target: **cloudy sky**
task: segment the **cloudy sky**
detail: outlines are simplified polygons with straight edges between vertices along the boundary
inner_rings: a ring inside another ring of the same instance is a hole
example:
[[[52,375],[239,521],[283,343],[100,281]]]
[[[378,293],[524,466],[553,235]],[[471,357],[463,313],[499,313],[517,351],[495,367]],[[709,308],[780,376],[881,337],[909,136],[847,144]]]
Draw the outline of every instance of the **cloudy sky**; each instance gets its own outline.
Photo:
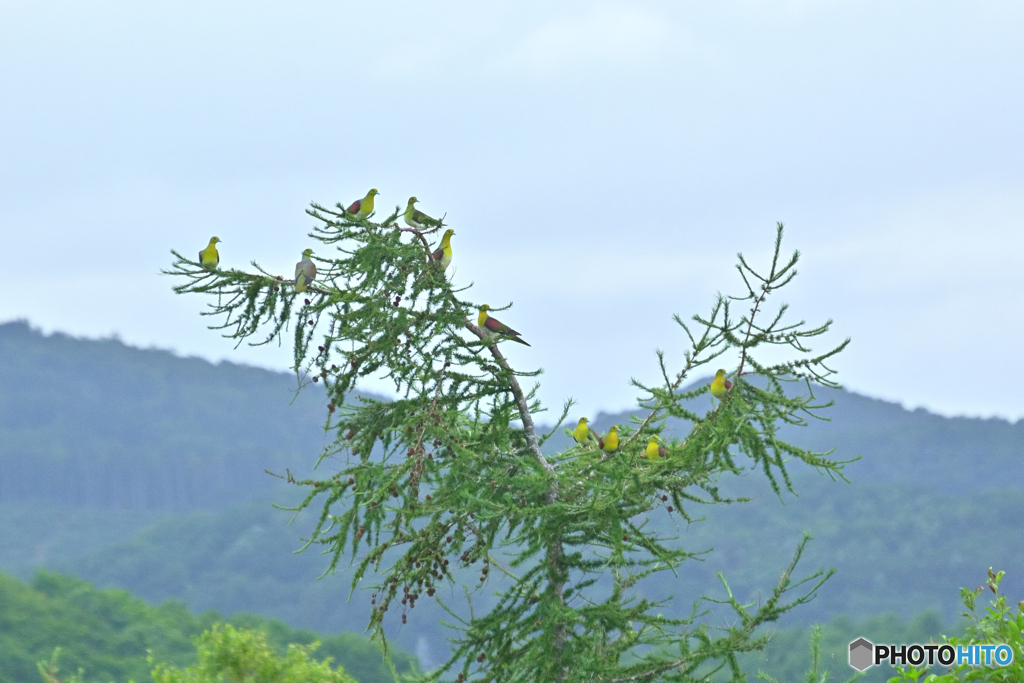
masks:
[[[583,414],[628,407],[634,398],[628,379],[655,380],[654,348],[679,361],[684,343],[670,316],[705,312],[717,292],[740,293],[735,252],[764,262],[777,220],[787,225],[786,246],[803,252],[799,278],[784,296],[796,318],[836,320],[831,342],[854,338],[837,365],[840,381],[853,390],[948,414],[1024,416],[1024,372],[1020,362],[1024,284],[1024,5],[1018,2],[856,1],[582,2],[90,2],[0,0],[0,282],[0,321],[23,317],[42,328],[93,337],[116,334],[129,343],[282,369],[290,362],[287,349],[238,349],[205,328],[200,298],[173,296],[170,279],[158,274],[174,248],[191,255],[217,233],[224,266],[258,263],[287,276],[308,240],[307,203],[350,201],[377,186],[385,212],[415,193],[428,214],[446,213],[455,230],[454,282],[475,285],[472,299],[516,306],[500,316],[534,345],[508,350],[517,367],[545,369],[542,397],[552,406],[573,395]]]

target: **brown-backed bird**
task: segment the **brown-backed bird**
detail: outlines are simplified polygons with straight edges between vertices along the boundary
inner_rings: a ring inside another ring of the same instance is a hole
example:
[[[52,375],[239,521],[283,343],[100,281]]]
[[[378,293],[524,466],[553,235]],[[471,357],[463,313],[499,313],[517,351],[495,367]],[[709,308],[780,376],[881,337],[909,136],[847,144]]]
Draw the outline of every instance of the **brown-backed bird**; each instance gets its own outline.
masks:
[[[480,306],[478,318],[478,325],[485,336],[489,339],[493,340],[503,338],[512,340],[525,345],[530,346],[528,343],[521,339],[519,333],[496,319],[488,315],[489,305],[485,304]]]

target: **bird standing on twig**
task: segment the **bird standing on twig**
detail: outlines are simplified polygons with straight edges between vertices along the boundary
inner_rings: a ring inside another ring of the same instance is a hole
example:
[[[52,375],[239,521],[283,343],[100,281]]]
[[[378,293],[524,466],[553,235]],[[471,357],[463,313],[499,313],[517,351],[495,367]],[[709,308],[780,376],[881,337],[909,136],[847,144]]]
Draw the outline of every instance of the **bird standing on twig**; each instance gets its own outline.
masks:
[[[665,458],[667,455],[667,451],[664,446],[659,444],[657,437],[651,437],[645,451],[645,455],[649,460],[654,461]]]
[[[213,271],[219,264],[219,253],[215,245],[222,240],[215,236],[211,238],[207,247],[199,252],[199,263],[207,270]]]
[[[433,252],[431,256],[432,261],[440,264],[442,271],[446,269],[451,262],[453,253],[450,243],[451,237],[455,234],[454,230],[449,228],[445,231],[438,249]]]
[[[710,384],[710,390],[713,396],[723,401],[733,387],[733,383],[725,378],[726,372],[724,369],[719,369],[716,373],[715,377]]]
[[[373,210],[374,206],[374,197],[379,194],[378,190],[374,188],[369,190],[365,197],[352,203],[346,210],[349,213],[354,214],[357,219],[364,219],[368,217]]]
[[[316,265],[311,261],[312,249],[307,249],[302,252],[302,259],[296,264],[295,271],[295,293],[305,292],[309,283],[315,280],[317,272]]]
[[[605,453],[610,454],[617,450],[619,443],[619,437],[618,432],[619,426],[616,425],[611,427],[603,439],[601,447]]]
[[[490,340],[494,340],[502,338],[509,339],[530,347],[528,343],[521,339],[519,333],[496,319],[488,315],[489,305],[485,304],[480,306],[478,318],[478,325],[486,338]]]
[[[442,222],[429,216],[415,208],[413,205],[419,201],[415,196],[409,198],[406,210],[403,215],[403,219],[408,226],[420,230],[435,229],[443,226]]]
[[[587,417],[580,418],[576,427],[573,431],[573,437],[576,442],[581,445],[596,444],[599,448],[603,448],[604,444],[600,437],[597,435],[596,431],[589,427]]]

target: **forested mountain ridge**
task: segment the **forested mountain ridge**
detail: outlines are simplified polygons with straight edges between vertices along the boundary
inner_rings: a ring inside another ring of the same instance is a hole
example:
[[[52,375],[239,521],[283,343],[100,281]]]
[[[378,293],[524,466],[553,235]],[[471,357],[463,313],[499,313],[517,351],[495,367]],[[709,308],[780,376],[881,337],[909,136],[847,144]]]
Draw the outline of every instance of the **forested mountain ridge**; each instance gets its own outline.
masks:
[[[296,397],[296,376],[223,362],[216,365],[197,358],[181,358],[167,351],[133,348],[113,339],[83,340],[58,333],[43,335],[23,321],[0,324],[0,502],[51,500],[94,508],[166,510],[218,509],[247,500],[278,485],[264,469],[310,470],[324,444],[325,400],[321,388],[313,384]]]
[[[45,335],[21,321],[0,324],[0,502],[50,500],[93,508],[176,510],[222,509],[279,485],[264,470],[308,472],[330,437],[322,431],[327,410],[321,386],[311,384],[297,394],[296,376],[224,362],[216,364],[197,358],[182,358],[168,351],[133,348],[113,339],[84,340],[57,333]],[[863,457],[847,471],[852,480],[896,483],[961,494],[1024,483],[1024,420],[1014,424],[998,419],[947,418],[847,392],[817,388],[817,394],[836,405],[824,412],[832,422],[812,420],[807,427],[784,427],[781,435],[799,445],[825,451],[836,446],[835,458]],[[628,413],[595,415],[591,425],[603,432],[613,423],[628,424]],[[550,451],[565,448],[572,440],[560,432],[545,445]],[[709,395],[692,402],[699,412],[712,407]],[[669,424],[670,431],[682,436],[684,427]]]

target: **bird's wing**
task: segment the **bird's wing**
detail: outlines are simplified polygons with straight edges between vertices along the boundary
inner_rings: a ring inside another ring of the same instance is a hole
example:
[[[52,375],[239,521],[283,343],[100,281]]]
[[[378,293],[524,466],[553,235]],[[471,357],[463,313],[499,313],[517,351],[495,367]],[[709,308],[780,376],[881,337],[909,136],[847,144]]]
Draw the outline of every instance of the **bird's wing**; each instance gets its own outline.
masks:
[[[362,204],[362,200],[356,200],[347,208],[347,212],[352,213],[357,213],[360,209]]]
[[[316,279],[316,266],[311,260],[303,260],[296,264],[295,277],[298,278],[301,274],[308,282]]]
[[[508,335],[519,335],[519,333],[496,319],[489,316],[484,324],[489,330]]]
[[[436,261],[440,261],[444,255],[444,251],[443,247],[434,251],[431,256],[432,260]],[[493,320],[493,318],[488,318],[488,321]]]
[[[415,221],[424,225],[433,227],[438,225],[439,222],[435,219],[416,209],[413,209],[413,216]]]

